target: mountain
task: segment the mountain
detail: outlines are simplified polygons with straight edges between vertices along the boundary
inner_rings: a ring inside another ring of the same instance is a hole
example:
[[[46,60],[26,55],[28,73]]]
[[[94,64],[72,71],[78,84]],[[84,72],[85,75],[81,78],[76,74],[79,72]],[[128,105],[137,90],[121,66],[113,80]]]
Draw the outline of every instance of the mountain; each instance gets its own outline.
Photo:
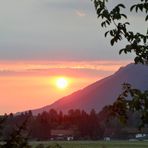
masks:
[[[138,65],[133,64],[129,64],[128,66],[122,67],[116,72],[112,75],[96,82],[86,87],[60,99],[52,104],[38,109],[32,110],[33,114],[37,114],[42,112],[43,111],[49,111],[49,109],[55,109],[59,111],[60,110],[64,112],[66,112],[71,109],[82,109],[86,111],[90,111],[92,109],[96,109],[94,110],[99,111],[106,105],[112,104],[116,99],[118,96],[122,91],[122,84],[127,82],[131,84],[135,88],[137,88],[143,90],[148,90],[148,65],[136,64]]]

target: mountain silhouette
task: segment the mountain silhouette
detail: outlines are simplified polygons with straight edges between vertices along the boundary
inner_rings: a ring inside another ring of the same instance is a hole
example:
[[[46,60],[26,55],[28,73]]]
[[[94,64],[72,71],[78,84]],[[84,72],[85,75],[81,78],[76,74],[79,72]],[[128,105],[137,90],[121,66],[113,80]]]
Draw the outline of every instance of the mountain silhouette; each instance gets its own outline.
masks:
[[[44,111],[48,111],[51,109],[56,109],[57,111],[61,111],[66,112],[71,109],[79,109],[87,111],[91,111],[89,110],[94,109],[97,111],[99,111],[106,105],[112,104],[116,99],[118,96],[122,91],[122,84],[125,83],[129,83],[135,88],[137,88],[143,90],[148,90],[148,65],[136,64],[129,64],[128,66],[122,67],[116,72],[112,75],[107,77],[92,84],[86,87],[71,94],[60,99],[52,104],[38,109],[32,110],[33,114],[37,114],[42,112]]]

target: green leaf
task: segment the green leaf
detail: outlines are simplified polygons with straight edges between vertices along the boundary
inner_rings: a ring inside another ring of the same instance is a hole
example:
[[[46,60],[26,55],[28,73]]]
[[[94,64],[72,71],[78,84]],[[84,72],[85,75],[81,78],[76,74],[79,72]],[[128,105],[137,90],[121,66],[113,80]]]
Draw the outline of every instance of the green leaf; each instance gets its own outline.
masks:
[[[105,37],[107,37],[107,35],[109,32],[108,30],[105,34]]]
[[[101,27],[106,27],[106,22],[102,22],[101,25]]]
[[[123,54],[121,53],[126,49],[124,48],[120,50],[119,53],[119,54]]]
[[[114,34],[113,30],[110,30],[110,35],[113,36],[114,36]]]
[[[119,7],[126,8],[124,4],[118,4],[117,7]]]
[[[121,16],[123,16],[126,20],[127,18],[127,16],[125,14],[121,14]]]
[[[136,8],[135,9],[137,13],[138,11],[138,6],[136,4]]]
[[[110,43],[113,47],[115,40],[114,39],[115,38],[111,39]]]
[[[143,39],[143,42],[146,43],[147,39],[146,35]]]
[[[143,11],[143,4],[140,4],[138,5],[140,10]]]
[[[145,19],[146,22],[148,19],[148,14]]]
[[[133,5],[132,7],[131,5],[130,11],[134,11],[133,10],[136,6],[137,5]]]

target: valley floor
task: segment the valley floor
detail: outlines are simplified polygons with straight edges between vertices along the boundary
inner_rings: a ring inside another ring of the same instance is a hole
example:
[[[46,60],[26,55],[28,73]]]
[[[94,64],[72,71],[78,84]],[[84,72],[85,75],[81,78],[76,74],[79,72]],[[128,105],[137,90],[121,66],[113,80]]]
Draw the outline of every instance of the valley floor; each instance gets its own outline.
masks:
[[[30,142],[31,145],[35,146],[41,143],[45,145],[51,145],[58,144],[64,148],[148,148],[148,141],[107,141],[109,142],[101,141],[54,141],[50,142]]]

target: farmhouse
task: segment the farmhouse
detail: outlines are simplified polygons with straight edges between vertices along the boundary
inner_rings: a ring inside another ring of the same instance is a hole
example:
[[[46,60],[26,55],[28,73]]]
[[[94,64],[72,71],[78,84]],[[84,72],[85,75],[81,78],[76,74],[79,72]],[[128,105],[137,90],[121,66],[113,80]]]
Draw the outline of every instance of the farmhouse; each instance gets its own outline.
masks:
[[[49,139],[54,140],[66,140],[71,141],[69,140],[74,140],[75,135],[74,130],[68,129],[54,129],[56,130],[51,130],[51,138]]]

